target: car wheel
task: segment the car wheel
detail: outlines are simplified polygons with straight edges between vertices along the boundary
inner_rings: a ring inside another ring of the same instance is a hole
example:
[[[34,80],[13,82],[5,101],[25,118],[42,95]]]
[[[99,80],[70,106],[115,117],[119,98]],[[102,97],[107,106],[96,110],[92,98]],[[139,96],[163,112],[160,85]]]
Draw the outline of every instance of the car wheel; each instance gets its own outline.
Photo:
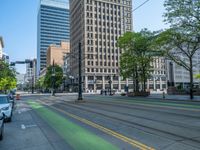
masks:
[[[7,121],[10,122],[12,121],[12,116],[10,116]]]
[[[0,141],[3,140],[4,127],[4,124],[2,124],[1,132],[0,137]]]

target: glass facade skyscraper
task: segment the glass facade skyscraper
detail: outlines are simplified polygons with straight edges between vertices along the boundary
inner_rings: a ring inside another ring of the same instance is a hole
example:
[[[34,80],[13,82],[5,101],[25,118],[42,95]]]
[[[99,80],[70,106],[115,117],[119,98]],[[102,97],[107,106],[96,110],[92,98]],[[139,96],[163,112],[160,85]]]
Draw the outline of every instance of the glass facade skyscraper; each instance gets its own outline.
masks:
[[[37,49],[37,61],[38,67],[37,65],[38,71],[37,71],[39,75],[39,71],[46,67],[46,56],[47,48],[52,44],[60,44],[61,41],[69,41],[70,39],[70,19],[69,4],[69,0],[40,0],[40,3],[38,13],[38,22]]]

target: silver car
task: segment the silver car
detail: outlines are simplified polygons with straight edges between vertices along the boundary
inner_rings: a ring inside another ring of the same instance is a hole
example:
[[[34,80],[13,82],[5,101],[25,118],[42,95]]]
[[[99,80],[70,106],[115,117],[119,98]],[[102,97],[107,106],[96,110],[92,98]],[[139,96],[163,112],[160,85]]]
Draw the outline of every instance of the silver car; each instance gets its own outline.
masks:
[[[12,109],[13,108],[12,104],[13,106],[12,102],[9,101],[9,97],[6,95],[0,95],[0,108],[2,112],[5,116],[5,121],[11,122],[12,118]]]
[[[3,138],[4,128],[4,115],[1,110],[0,108],[0,140],[4,139]]]

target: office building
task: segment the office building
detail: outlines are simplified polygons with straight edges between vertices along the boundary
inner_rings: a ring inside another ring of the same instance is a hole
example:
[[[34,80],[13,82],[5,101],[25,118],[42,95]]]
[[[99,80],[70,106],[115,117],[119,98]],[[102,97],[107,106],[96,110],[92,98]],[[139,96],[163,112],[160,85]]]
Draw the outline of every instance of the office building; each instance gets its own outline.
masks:
[[[10,59],[9,55],[3,52],[2,56],[2,60],[6,63],[9,64],[10,60]]]
[[[47,48],[52,44],[58,44],[62,41],[70,40],[70,25],[69,4],[69,0],[40,0],[40,4],[38,12],[38,25],[37,30],[38,28],[37,43],[37,71],[39,75],[40,70],[41,70],[46,67],[46,56]]]
[[[168,84],[171,86],[180,87],[178,88],[184,89],[188,89],[190,86],[190,78],[189,71],[188,71],[184,68],[178,65],[172,61],[171,60],[167,60],[167,74]],[[197,75],[195,74],[200,74],[200,50],[199,50],[194,54],[193,59],[193,76]],[[194,86],[198,86],[200,81],[199,80],[199,79],[194,78]],[[182,55],[183,60],[186,61],[189,65],[189,59]]]
[[[0,37],[0,60],[1,60],[3,56],[3,52],[4,44],[3,39],[4,38]]]
[[[119,65],[120,55],[122,52],[117,46],[117,41],[119,37],[128,31],[132,31],[132,0],[74,0],[70,2],[71,28],[71,39],[70,43],[71,45],[71,61],[72,73],[76,80],[78,77],[78,52],[79,47],[78,43],[81,42],[82,46],[82,65],[83,83],[84,81],[83,90],[86,91],[99,91],[102,89],[110,89],[109,80],[112,80],[111,88],[120,91],[124,89],[125,85],[129,84],[128,80],[122,80],[119,74]]]
[[[24,76],[25,78],[25,74],[17,74],[16,77],[18,86],[19,84],[23,85],[25,83],[24,78],[25,80]]]
[[[166,65],[166,61],[165,57],[154,57],[152,63],[151,61],[152,70],[150,76],[150,77],[147,81],[147,90],[152,91],[160,92],[162,91],[166,91],[167,89],[167,80],[166,71],[167,73],[166,68],[167,70]]]
[[[37,78],[37,60],[35,59],[32,59],[27,61],[30,61],[30,63],[26,63],[26,72],[24,76],[24,80],[27,84],[32,85],[34,86],[36,82]]]
[[[31,63],[27,63],[26,66],[26,72],[24,78],[26,79],[24,79],[26,83],[32,85],[34,82],[33,69],[30,64]]]
[[[61,45],[56,45],[54,44],[50,45],[47,51],[47,67],[53,64],[53,61],[55,65],[56,64],[62,67],[63,67],[64,63],[64,56],[69,53],[70,53],[70,44],[69,42],[65,42],[63,41],[59,44]]]

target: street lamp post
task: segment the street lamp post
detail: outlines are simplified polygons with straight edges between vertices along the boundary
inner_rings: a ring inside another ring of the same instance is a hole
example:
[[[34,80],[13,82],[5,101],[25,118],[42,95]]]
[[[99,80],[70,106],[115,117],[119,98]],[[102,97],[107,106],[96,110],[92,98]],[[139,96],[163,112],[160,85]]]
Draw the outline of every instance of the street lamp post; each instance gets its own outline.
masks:
[[[55,73],[54,60],[53,60],[52,73],[52,96],[55,96],[55,90],[54,92],[55,88],[54,90],[55,86]]]
[[[108,77],[109,81],[108,81],[110,89],[110,95],[112,95],[112,82],[111,78],[112,78],[112,74],[109,76]],[[113,76],[114,77],[115,77],[115,73]]]
[[[81,63],[82,57],[81,45],[81,41],[79,44],[79,86],[78,90],[79,88],[78,97],[78,101],[83,100],[82,95],[82,74],[81,70],[82,66],[82,61]]]
[[[41,91],[40,79],[38,80],[39,84],[38,82],[39,94]]]
[[[69,76],[69,78],[71,82],[70,81],[71,86],[70,87],[70,92],[73,92],[73,84],[74,76]]]
[[[110,91],[110,95],[112,95],[112,80],[110,78],[109,80],[108,83],[109,81]]]
[[[66,77],[67,77],[65,73],[63,76],[63,83],[64,89],[63,87],[63,92],[65,92],[66,84]]]
[[[32,86],[31,84],[32,88],[31,86],[32,90],[32,94],[34,94],[34,76],[32,74]]]

